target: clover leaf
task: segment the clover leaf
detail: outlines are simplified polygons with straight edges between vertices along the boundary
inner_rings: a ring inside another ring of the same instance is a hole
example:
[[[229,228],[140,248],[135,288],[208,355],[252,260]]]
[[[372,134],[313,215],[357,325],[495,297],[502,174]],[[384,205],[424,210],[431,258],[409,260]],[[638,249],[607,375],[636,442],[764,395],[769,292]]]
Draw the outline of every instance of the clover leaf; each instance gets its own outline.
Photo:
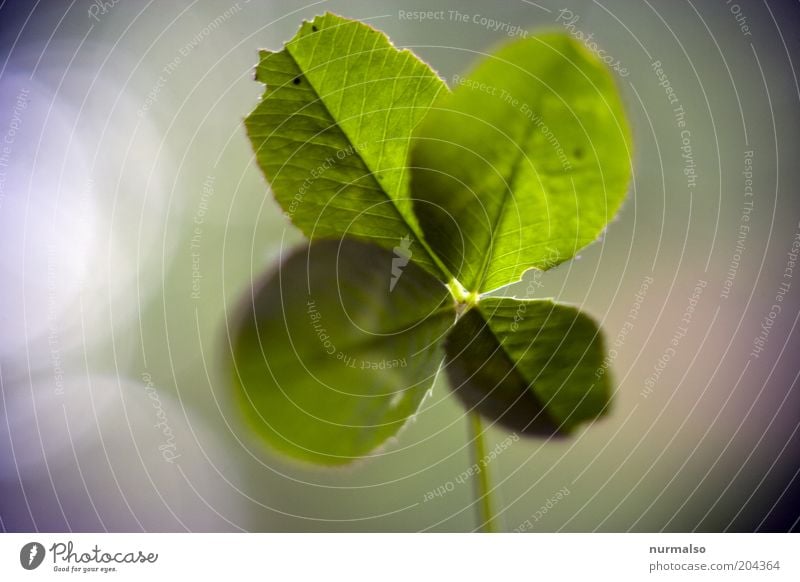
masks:
[[[494,419],[514,432],[543,436],[567,434],[580,423],[604,414],[610,397],[610,388],[606,376],[597,374],[603,363],[604,351],[599,330],[591,319],[576,308],[546,300],[518,300],[509,298],[487,297],[460,319],[448,336],[446,344],[446,366],[453,390],[469,410],[476,409],[485,416]]]
[[[583,247],[597,239],[624,199],[631,173],[629,130],[618,93],[608,69],[581,45],[565,34],[547,34],[514,41],[481,61],[451,94],[440,97],[416,131],[411,158],[415,209],[429,244],[466,289],[482,294],[518,280],[528,268],[545,269],[570,259]]]
[[[410,192],[407,159],[413,128],[420,122],[439,93],[448,91],[440,78],[410,52],[396,50],[385,35],[362,23],[327,14],[303,24],[295,37],[279,52],[261,51],[255,79],[267,85],[262,101],[244,122],[259,164],[279,202],[294,224],[310,238],[349,236],[392,249],[406,235],[417,242],[414,260],[433,273],[441,272],[424,247]]]
[[[346,239],[319,241],[295,251],[243,301],[234,351],[239,400],[252,426],[274,448],[295,459],[326,465],[346,464],[369,453],[402,428],[409,416],[414,414],[434,380],[443,356],[441,341],[455,320],[455,310],[444,286],[418,266],[409,263],[390,290],[387,275],[394,254],[375,245]]]

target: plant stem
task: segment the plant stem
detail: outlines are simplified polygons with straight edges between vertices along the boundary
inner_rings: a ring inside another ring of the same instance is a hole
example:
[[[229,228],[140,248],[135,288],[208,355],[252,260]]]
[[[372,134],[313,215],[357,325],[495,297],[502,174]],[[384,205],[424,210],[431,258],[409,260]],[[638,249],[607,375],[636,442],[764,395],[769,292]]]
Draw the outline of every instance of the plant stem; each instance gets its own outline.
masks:
[[[482,532],[487,533],[495,532],[494,515],[490,493],[490,478],[487,465],[480,463],[486,457],[486,448],[484,438],[484,433],[480,417],[477,412],[469,413],[472,437],[471,441],[474,461],[478,466],[479,470],[475,484],[476,494],[479,504],[479,510],[480,528]]]

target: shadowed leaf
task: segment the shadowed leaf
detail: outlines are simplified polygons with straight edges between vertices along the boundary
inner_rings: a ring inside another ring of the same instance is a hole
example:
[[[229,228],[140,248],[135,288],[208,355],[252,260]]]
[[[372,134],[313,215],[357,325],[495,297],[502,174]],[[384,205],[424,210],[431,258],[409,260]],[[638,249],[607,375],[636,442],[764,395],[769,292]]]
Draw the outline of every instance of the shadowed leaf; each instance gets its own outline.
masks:
[[[394,254],[375,246],[344,239],[343,241],[319,241],[290,255],[275,273],[245,299],[234,343],[235,376],[240,402],[251,425],[270,446],[297,460],[327,465],[342,465],[369,453],[399,431],[418,408],[427,390],[431,388],[443,355],[439,343],[454,319],[453,303],[442,284],[411,262],[397,272]]]
[[[509,298],[486,298],[460,319],[448,337],[446,344],[447,370],[452,389],[465,405],[514,431],[542,436],[568,433],[580,423],[593,419],[605,413],[610,399],[610,387],[607,373],[596,374],[603,364],[604,350],[600,331],[593,321],[574,307],[554,303],[548,300],[520,300]]]

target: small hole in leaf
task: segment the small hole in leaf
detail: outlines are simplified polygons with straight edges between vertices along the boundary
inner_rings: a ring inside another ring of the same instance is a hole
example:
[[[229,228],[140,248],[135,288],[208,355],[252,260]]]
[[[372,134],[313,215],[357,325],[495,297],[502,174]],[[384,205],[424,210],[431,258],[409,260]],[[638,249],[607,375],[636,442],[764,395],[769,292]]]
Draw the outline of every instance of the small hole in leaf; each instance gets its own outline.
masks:
[[[301,81],[300,77],[295,77],[293,80],[293,84],[298,85],[299,85]]]

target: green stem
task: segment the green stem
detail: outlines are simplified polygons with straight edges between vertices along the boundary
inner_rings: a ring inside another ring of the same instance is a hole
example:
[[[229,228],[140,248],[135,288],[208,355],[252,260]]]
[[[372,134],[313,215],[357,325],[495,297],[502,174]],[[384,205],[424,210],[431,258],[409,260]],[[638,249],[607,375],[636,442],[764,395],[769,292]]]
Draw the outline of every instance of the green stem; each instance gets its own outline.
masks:
[[[486,457],[486,448],[484,438],[484,432],[479,414],[476,412],[469,413],[472,436],[471,444],[474,458],[474,462],[478,465],[479,470],[475,487],[479,503],[479,509],[480,529],[485,533],[491,533],[496,531],[494,520],[494,515],[490,493],[490,478],[488,470],[488,465],[482,465],[481,461]]]

